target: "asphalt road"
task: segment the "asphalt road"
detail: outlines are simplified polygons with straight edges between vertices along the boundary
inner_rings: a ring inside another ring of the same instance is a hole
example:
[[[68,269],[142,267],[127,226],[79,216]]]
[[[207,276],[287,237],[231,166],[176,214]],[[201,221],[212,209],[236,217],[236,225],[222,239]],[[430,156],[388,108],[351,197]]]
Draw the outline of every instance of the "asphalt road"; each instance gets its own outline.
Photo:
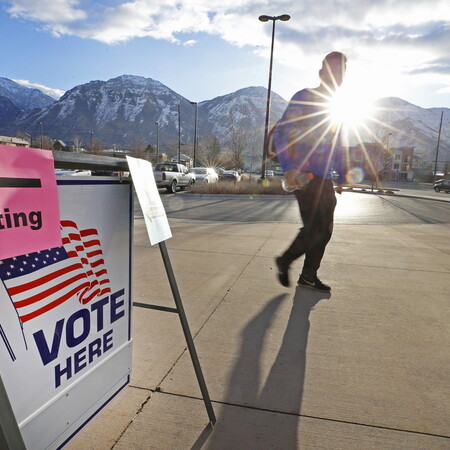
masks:
[[[297,204],[293,196],[267,196],[259,197],[210,195],[202,196],[184,193],[168,194],[161,192],[161,197],[168,217],[173,219],[211,221],[242,222],[246,223],[259,222],[275,222],[296,223],[300,222]],[[406,224],[429,224],[450,223],[450,202],[444,200],[443,193],[440,197],[418,198],[413,191],[410,196],[406,195],[383,195],[368,193],[345,192],[341,195],[337,195],[338,202],[335,214],[335,224],[387,225]],[[141,215],[137,201],[135,206],[136,216]]]

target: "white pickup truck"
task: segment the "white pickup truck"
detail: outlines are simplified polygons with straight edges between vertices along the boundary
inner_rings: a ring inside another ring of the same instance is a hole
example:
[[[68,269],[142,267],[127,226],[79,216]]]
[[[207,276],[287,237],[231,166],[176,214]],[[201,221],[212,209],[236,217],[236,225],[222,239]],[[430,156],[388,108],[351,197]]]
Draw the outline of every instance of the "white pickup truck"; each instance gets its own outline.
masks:
[[[158,188],[166,188],[170,192],[175,193],[179,186],[182,191],[188,186],[195,183],[195,174],[191,173],[184,165],[176,163],[166,162],[162,163],[157,163],[154,168],[154,177]]]

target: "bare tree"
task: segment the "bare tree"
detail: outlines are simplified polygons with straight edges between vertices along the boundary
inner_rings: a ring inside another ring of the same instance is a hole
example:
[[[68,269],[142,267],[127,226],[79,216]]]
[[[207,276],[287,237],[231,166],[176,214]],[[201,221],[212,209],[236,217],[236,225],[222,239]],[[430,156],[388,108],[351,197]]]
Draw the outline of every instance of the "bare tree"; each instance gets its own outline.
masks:
[[[82,139],[80,135],[76,135],[72,136],[72,141],[76,152],[79,153],[81,148],[82,148],[83,143]]]
[[[244,130],[240,128],[234,123],[231,128],[229,149],[230,151],[230,162],[233,168],[242,168],[244,160],[244,155],[247,144],[247,136]]]
[[[209,135],[210,136],[202,136],[199,140],[199,144],[197,150],[198,155],[197,157],[200,165],[208,167],[218,167],[222,165],[221,150],[219,142],[217,138]]]
[[[139,139],[140,140],[134,141],[130,147],[130,154],[136,158],[147,159],[148,153],[147,149],[147,145],[144,141]]]
[[[90,149],[90,153],[97,155],[102,155],[104,152],[104,145],[103,141],[97,138],[93,138],[92,141],[92,148]]]

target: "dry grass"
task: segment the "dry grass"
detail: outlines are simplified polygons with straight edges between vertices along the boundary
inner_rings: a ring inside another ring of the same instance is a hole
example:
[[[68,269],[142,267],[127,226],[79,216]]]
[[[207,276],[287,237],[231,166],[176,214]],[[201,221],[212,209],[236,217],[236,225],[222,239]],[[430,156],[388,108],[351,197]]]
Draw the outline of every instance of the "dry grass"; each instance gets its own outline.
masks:
[[[280,178],[274,178],[262,181],[254,179],[243,179],[239,182],[225,181],[220,181],[216,183],[210,183],[206,184],[202,183],[197,183],[186,189],[186,192],[201,194],[226,194],[249,195],[290,195],[282,189]]]

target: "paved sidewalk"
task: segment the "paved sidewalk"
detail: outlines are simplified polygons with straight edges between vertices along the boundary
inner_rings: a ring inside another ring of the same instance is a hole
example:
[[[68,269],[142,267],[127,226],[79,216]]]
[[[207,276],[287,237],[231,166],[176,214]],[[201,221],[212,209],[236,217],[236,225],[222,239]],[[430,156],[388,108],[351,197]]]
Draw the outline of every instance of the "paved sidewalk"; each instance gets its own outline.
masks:
[[[450,449],[450,319],[449,280],[450,229],[448,225],[337,225],[319,275],[334,288],[330,296],[297,287],[283,288],[276,280],[273,258],[287,246],[297,231],[294,224],[191,222],[172,219],[171,224],[174,237],[166,242],[217,418],[215,427],[208,426],[208,419],[177,315],[134,307],[134,354],[131,386],[116,398],[67,447],[72,449],[318,449]],[[158,247],[149,246],[143,220],[135,220],[134,301],[174,306]],[[301,260],[293,267],[292,278],[294,285],[301,264]]]

